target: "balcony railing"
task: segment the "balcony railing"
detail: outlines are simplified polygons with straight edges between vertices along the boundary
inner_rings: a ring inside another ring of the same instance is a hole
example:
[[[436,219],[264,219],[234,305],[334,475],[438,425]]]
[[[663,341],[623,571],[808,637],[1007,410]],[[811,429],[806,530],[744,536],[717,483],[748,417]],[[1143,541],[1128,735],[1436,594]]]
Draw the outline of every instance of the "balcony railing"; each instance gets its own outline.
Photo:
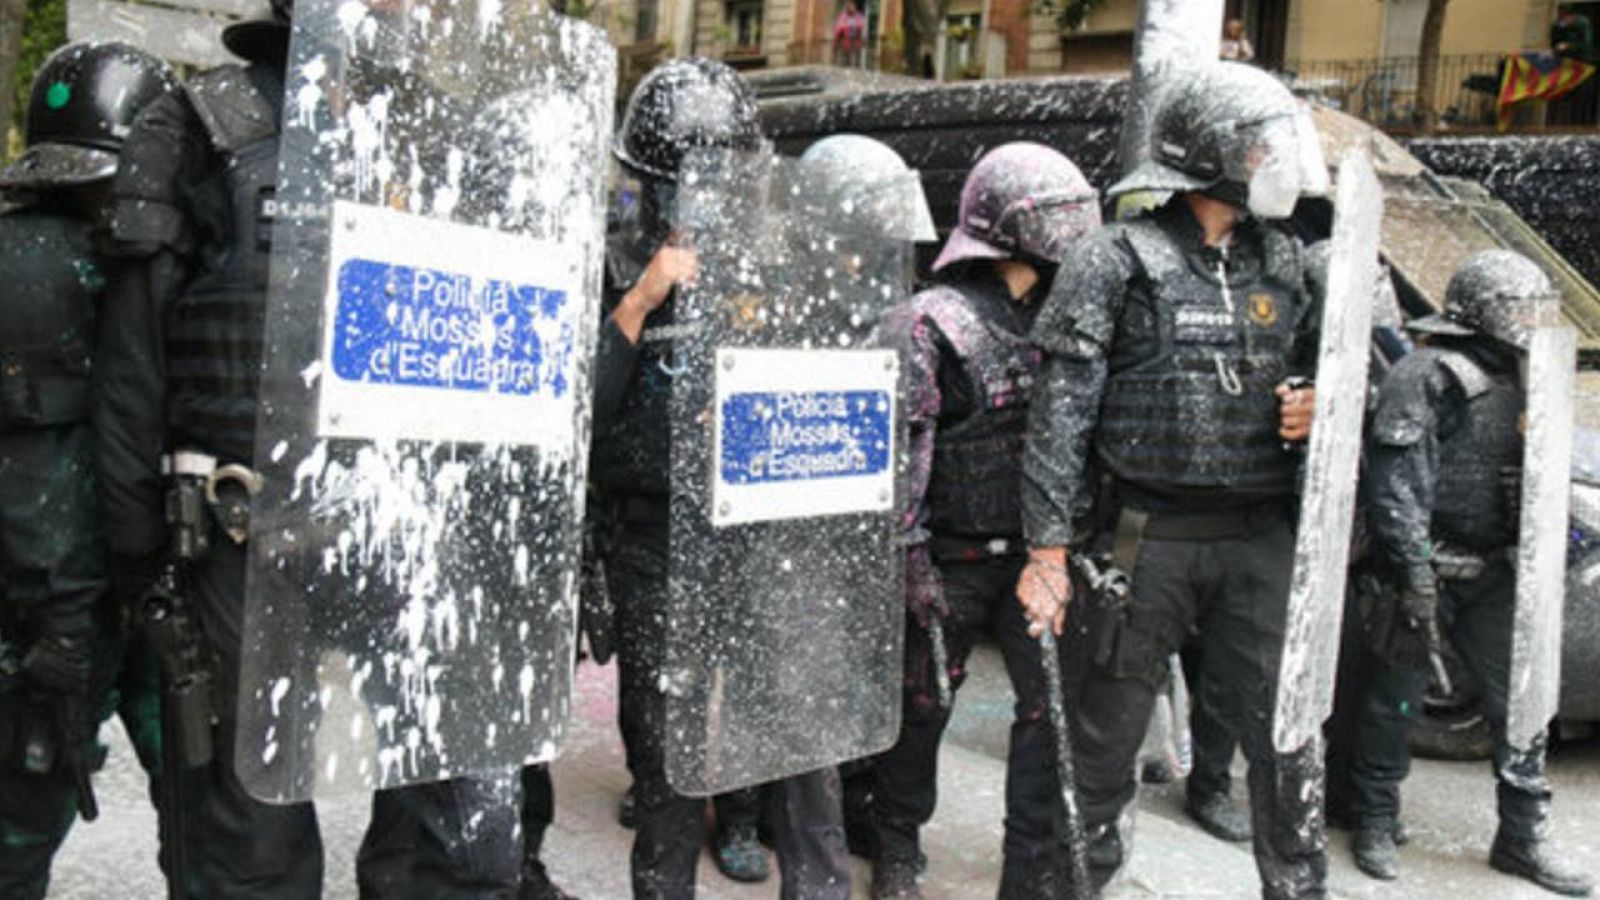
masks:
[[[885,58],[891,51],[887,41],[875,34],[860,45],[850,48],[837,46],[833,40],[793,41],[788,45],[788,57],[790,65],[825,64],[866,70],[895,69],[899,60],[893,57]]]
[[[1418,57],[1292,62],[1285,76],[1297,93],[1319,100],[1388,130],[1403,132],[1415,129],[1420,122],[1417,105]],[[1496,127],[1496,104],[1504,58],[1497,54],[1440,56],[1438,63],[1433,104],[1442,130],[1488,131]],[[1540,110],[1537,102],[1517,118],[1519,130],[1551,124],[1590,126],[1595,124],[1595,97],[1591,87],[1549,105],[1549,110]]]

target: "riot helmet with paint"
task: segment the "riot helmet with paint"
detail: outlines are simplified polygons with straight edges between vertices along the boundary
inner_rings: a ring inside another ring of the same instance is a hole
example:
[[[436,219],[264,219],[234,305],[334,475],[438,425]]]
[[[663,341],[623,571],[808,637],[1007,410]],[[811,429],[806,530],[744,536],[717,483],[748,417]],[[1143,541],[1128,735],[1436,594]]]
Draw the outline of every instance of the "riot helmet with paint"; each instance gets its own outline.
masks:
[[[669,61],[650,71],[635,89],[628,102],[614,154],[627,167],[642,176],[675,182],[685,154],[697,148],[757,149],[761,143],[754,97],[737,73],[721,62],[701,57]]]
[[[878,140],[858,134],[836,134],[813,143],[799,159],[807,184],[807,199],[830,218],[830,228],[839,234],[886,238],[910,242],[933,241],[937,236],[919,176],[892,148]]]
[[[1513,251],[1499,248],[1480,251],[1468,257],[1458,268],[1447,286],[1444,312],[1418,319],[1408,324],[1410,330],[1423,334],[1463,337],[1485,335],[1522,350],[1527,350],[1533,329],[1540,326],[1557,324],[1561,300],[1544,271],[1530,259]]]
[[[1026,141],[1000,145],[983,156],[968,175],[961,194],[958,221],[933,266],[934,272],[961,261],[983,259],[996,260],[1013,259],[1045,267],[1062,261],[1073,242],[1100,225],[1099,195],[1074,163],[1053,148]]]
[[[1258,68],[1237,63],[1214,62],[1176,74],[1157,99],[1150,139],[1149,158],[1109,190],[1114,196],[1140,191],[1196,191],[1268,219],[1287,218],[1301,196],[1327,192],[1328,171],[1309,112],[1281,81]]]
[[[179,88],[177,78],[166,62],[124,43],[77,43],[61,48],[46,60],[35,77],[26,114],[25,152],[0,174],[0,187],[32,189],[83,185],[108,179],[115,173],[119,151],[136,115],[150,102]]]

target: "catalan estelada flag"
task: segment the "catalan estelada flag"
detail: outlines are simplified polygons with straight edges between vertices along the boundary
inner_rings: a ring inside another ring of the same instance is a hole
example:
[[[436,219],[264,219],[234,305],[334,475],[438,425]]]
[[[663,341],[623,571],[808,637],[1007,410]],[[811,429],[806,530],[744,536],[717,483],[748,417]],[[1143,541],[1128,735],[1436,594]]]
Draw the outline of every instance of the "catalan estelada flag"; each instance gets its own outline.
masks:
[[[1546,52],[1524,51],[1506,57],[1497,107],[1499,128],[1503,131],[1509,124],[1509,109],[1516,104],[1533,99],[1552,101],[1565,96],[1595,74],[1597,67],[1577,60],[1561,58]]]

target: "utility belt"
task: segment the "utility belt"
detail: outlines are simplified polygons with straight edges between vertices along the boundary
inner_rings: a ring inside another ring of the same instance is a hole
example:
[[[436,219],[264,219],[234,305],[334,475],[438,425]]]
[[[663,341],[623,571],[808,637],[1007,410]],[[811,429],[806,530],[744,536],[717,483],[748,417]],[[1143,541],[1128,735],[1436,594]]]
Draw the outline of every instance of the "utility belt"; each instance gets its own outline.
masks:
[[[1212,541],[1244,538],[1270,527],[1287,523],[1286,513],[1282,504],[1271,499],[1245,507],[1216,511],[1149,511],[1129,505],[1122,505],[1116,514],[1111,549],[1111,559],[1118,568],[1131,575],[1136,564],[1140,548],[1146,539],[1178,541]]]
[[[1131,503],[1120,503],[1108,492],[1102,494],[1104,515],[1102,535],[1109,531],[1109,540],[1095,540],[1070,554],[1071,563],[1089,601],[1087,612],[1094,663],[1119,678],[1141,679],[1158,690],[1167,682],[1169,653],[1186,639],[1171,619],[1136,607],[1132,578],[1144,541],[1149,539],[1175,541],[1212,541],[1244,538],[1287,523],[1285,505],[1269,498],[1242,508],[1211,511],[1148,510]]]
[[[932,558],[937,563],[964,562],[977,562],[989,559],[1021,556],[1027,552],[1027,543],[1019,536],[986,538],[935,534],[926,541]]]
[[[172,556],[191,563],[205,556],[210,546],[211,528],[213,524],[236,544],[243,544],[248,538],[250,501],[261,489],[264,480],[260,474],[238,463],[220,464],[216,457],[198,451],[180,450],[162,457],[162,472],[169,482],[165,504],[165,515],[170,531]]]

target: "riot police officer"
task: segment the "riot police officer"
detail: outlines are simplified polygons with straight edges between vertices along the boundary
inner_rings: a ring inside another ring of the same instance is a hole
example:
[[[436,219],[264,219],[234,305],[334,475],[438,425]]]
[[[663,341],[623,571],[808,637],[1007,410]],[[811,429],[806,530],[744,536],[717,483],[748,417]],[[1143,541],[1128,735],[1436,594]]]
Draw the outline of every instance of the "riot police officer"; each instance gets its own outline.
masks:
[[[1468,257],[1448,283],[1445,311],[1407,325],[1428,344],[1397,363],[1380,389],[1367,437],[1363,491],[1372,546],[1360,583],[1359,632],[1363,639],[1364,689],[1351,702],[1356,723],[1349,765],[1355,861],[1365,873],[1384,880],[1399,876],[1395,846],[1400,785],[1411,765],[1406,735],[1421,703],[1434,636],[1442,630],[1483,693],[1483,708],[1493,738],[1499,821],[1490,856],[1490,866],[1569,896],[1588,896],[1592,881],[1552,848],[1548,839],[1551,791],[1544,774],[1544,737],[1535,738],[1533,752],[1518,752],[1507,740],[1507,695],[1510,676],[1516,572],[1510,548],[1517,546],[1519,511],[1516,501],[1524,443],[1519,424],[1527,396],[1521,367],[1538,307],[1560,304],[1547,276],[1532,261],[1509,250],[1485,250]]]
[[[49,57],[35,77],[27,113],[26,153],[0,175],[0,278],[7,286],[6,313],[0,321],[0,712],[0,895],[26,900],[45,896],[51,861],[77,814],[93,819],[95,807],[89,776],[98,749],[92,740],[108,690],[116,683],[122,716],[146,770],[157,771],[151,709],[155,694],[139,681],[147,658],[123,651],[119,611],[107,588],[98,499],[93,479],[88,403],[95,316],[112,265],[95,248],[105,220],[107,191],[127,127],[141,108],[178,86],[166,64],[123,43],[68,45]]]
[[[933,266],[937,282],[888,312],[880,328],[887,343],[901,351],[908,387],[910,483],[905,511],[907,627],[905,692],[899,739],[875,761],[871,815],[876,851],[872,889],[874,898],[917,898],[918,832],[935,810],[937,749],[952,710],[938,683],[947,679],[949,694],[965,680],[964,665],[980,629],[992,629],[1000,643],[1016,699],[1006,778],[1005,861],[1000,897],[1035,896],[1052,874],[1053,820],[1056,790],[1039,649],[1010,593],[1025,560],[1018,484],[1027,413],[1038,357],[1026,335],[1058,265],[1074,242],[1100,225],[1099,196],[1070,159],[1041,144],[1018,142],[996,147],[979,160],[964,183],[957,226]]]
[[[680,795],[666,782],[666,699],[660,681],[667,640],[668,502],[675,287],[693,278],[698,265],[692,248],[677,245],[672,234],[678,173],[685,154],[696,146],[753,150],[761,145],[753,98],[735,73],[719,62],[697,58],[670,61],[649,72],[630,97],[614,153],[628,174],[639,180],[638,220],[615,235],[608,246],[606,301],[596,367],[592,475],[616,524],[605,563],[616,602],[622,730],[634,792],[636,833],[631,858],[633,892],[640,898],[690,898],[693,894],[704,800]],[[829,770],[789,778],[769,786],[784,897],[846,897],[850,893],[836,773]]]
[[[1070,253],[1032,332],[1045,358],[1030,412],[1022,504],[1030,558],[1016,589],[1036,628],[1061,630],[1069,609],[1068,552],[1076,523],[1095,522],[1113,563],[1132,576],[1132,593],[1073,601],[1069,614],[1087,619],[1094,658],[1075,711],[1076,774],[1094,878],[1106,880],[1124,860],[1118,817],[1134,794],[1134,761],[1169,657],[1197,628],[1207,660],[1196,692],[1235,728],[1249,761],[1255,855],[1265,898],[1324,897],[1326,863],[1318,797],[1321,773],[1317,747],[1291,755],[1273,752],[1271,722],[1293,560],[1297,458],[1284,445],[1309,435],[1312,393],[1291,379],[1313,374],[1317,314],[1303,246],[1273,222],[1289,215],[1303,189],[1327,178],[1307,164],[1318,154],[1303,110],[1282,84],[1267,74],[1239,64],[1207,63],[1183,74],[1156,105],[1150,158],[1111,191],[1172,191],[1172,199],[1148,215],[1106,227]]]
[[[145,594],[152,621],[177,624],[163,653],[167,745],[191,750],[197,741],[215,744],[201,759],[170,756],[178,789],[169,797],[181,864],[168,872],[180,896],[317,897],[323,889],[322,846],[311,803],[267,804],[250,796],[235,773],[235,737],[246,549],[220,526],[245,513],[239,481],[252,462],[292,1],[273,0],[270,18],[233,24],[222,33],[225,45],[249,64],[224,66],[192,77],[182,92],[150,104],[130,131],[115,184],[113,234],[130,267],[113,283],[101,337],[94,412],[113,576]],[[502,780],[457,779],[376,792],[356,869],[364,896],[508,897],[518,883],[517,794],[514,772]],[[173,504],[174,522],[167,522],[167,493],[198,477],[214,488],[217,504]],[[187,596],[169,576],[201,533],[210,549],[183,559]]]

